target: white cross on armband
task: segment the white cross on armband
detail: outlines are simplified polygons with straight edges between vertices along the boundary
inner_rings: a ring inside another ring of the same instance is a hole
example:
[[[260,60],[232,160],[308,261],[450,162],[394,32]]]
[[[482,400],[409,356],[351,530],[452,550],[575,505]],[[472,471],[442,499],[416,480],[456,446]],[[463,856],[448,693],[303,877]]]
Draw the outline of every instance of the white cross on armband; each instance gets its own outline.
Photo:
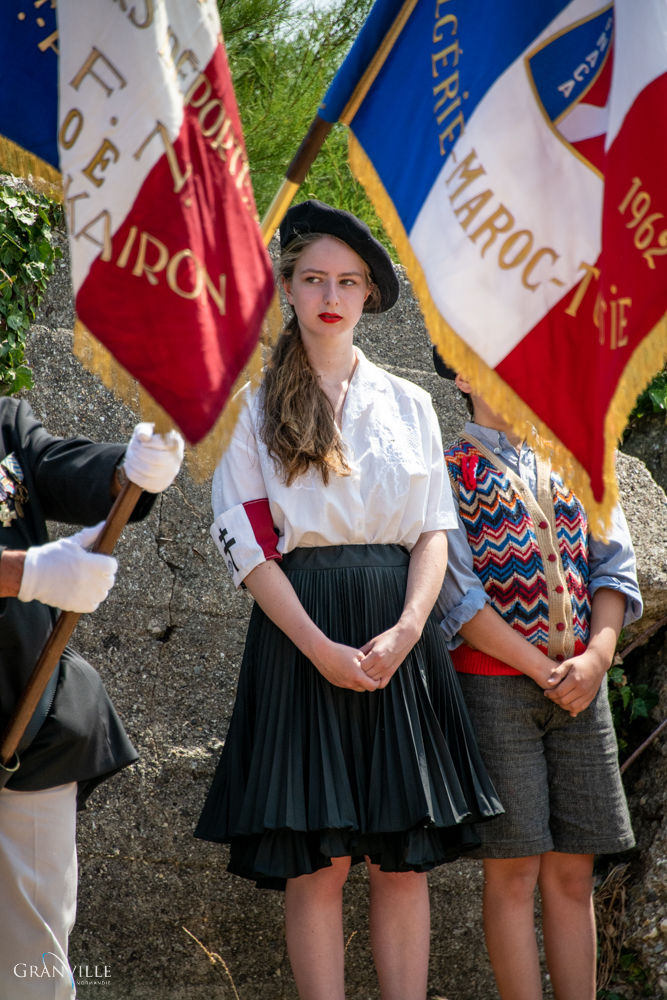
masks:
[[[211,526],[210,533],[217,548],[224,560],[230,575],[236,587],[240,587],[244,579],[252,570],[266,560],[262,548],[257,541],[243,504],[239,504],[218,516]]]

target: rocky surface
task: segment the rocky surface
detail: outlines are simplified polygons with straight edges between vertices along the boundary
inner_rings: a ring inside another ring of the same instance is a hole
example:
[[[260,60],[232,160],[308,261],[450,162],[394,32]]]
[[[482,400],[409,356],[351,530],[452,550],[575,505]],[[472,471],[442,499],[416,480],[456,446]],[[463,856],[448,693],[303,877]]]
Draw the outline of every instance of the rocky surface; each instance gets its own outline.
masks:
[[[638,458],[643,461],[656,482],[667,492],[667,420],[664,413],[655,413],[642,419],[639,425],[632,428],[623,445],[623,451]]]
[[[636,553],[638,578],[644,604],[644,614],[640,621],[626,629],[628,640],[636,637],[667,614],[667,497],[662,488],[658,486],[642,461],[635,457],[620,452],[617,461],[617,472],[621,504],[625,512]]]
[[[658,1000],[667,998],[667,740],[662,736],[627,771],[624,779],[638,848],[619,860],[632,863],[632,876],[628,898],[626,947],[635,952],[648,977],[648,995]],[[626,632],[624,644],[667,615],[667,498],[638,457],[621,453],[618,457],[617,468],[622,503],[627,516],[637,556],[638,577],[645,607],[643,618]],[[644,725],[644,735],[648,736],[667,715],[667,630],[663,627],[625,660],[626,672],[634,684],[647,683],[659,693],[659,702]],[[628,983],[631,997],[632,983]]]
[[[627,919],[628,947],[637,953],[641,965],[648,972],[650,996],[663,1000],[667,995],[667,811],[666,806],[667,770],[667,739],[659,738],[627,772],[625,780],[638,845],[628,903]],[[661,699],[652,714],[651,729],[667,716],[667,634],[664,629],[644,649],[640,664],[641,678],[657,689]]]
[[[216,764],[229,721],[251,603],[248,593],[234,591],[208,534],[210,483],[195,484],[184,470],[144,523],[127,528],[118,548],[120,567],[117,586],[98,612],[81,620],[74,644],[100,672],[141,755],[141,761],[99,788],[79,818],[80,885],[78,921],[71,941],[71,963],[90,971],[110,967],[112,985],[105,990],[106,1000],[198,1000],[233,995],[222,966],[214,966],[184,928],[227,962],[241,1000],[296,998],[284,942],[281,894],[259,890],[225,873],[227,849],[193,840],[192,833]],[[65,435],[83,433],[99,440],[127,440],[136,418],[71,356],[72,306],[66,259],[51,283],[30,338],[29,354],[37,385],[28,398],[50,431]],[[481,866],[473,861],[444,866],[431,876],[433,927],[429,995],[458,1000],[498,1000],[484,945],[481,921]],[[445,440],[453,438],[465,419],[465,405],[452,385],[434,375],[427,335],[408,283],[402,278],[402,301],[388,316],[365,318],[359,328],[358,344],[371,360],[424,386],[433,396]],[[622,491],[638,550],[639,565],[656,614],[667,568],[667,512],[664,499],[640,462],[623,456],[620,461]],[[369,945],[366,874],[357,867],[346,885],[344,903],[349,998],[378,998]],[[658,866],[666,838],[657,822],[646,837],[646,879],[662,879],[667,900],[667,867]],[[657,783],[645,802],[663,801]],[[641,906],[639,893],[631,918],[639,926]],[[79,996],[99,995],[99,988],[81,986]],[[667,684],[660,710],[667,713]],[[551,995],[545,974],[545,996]]]

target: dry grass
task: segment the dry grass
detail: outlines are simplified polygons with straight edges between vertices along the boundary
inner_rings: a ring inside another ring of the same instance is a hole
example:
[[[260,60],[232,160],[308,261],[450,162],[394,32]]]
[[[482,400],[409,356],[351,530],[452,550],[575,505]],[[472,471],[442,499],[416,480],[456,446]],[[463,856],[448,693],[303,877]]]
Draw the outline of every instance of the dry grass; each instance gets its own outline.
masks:
[[[229,968],[224,960],[218,953],[209,951],[203,943],[185,927],[181,927],[184,931],[201,949],[207,957],[210,963],[222,978],[221,980],[224,986],[225,994],[228,985],[226,979],[231,987],[235,1000],[240,1000],[239,995]],[[353,931],[347,940],[345,947],[345,954],[357,932]],[[445,998],[439,998],[439,1000],[445,1000]]]
[[[202,942],[198,939],[185,927],[183,927],[184,932],[199,946],[206,955],[211,964],[222,978],[223,984],[226,976],[231,986],[235,1000],[240,1000],[232,975],[224,959],[217,953],[209,951]]]
[[[627,885],[630,874],[630,864],[621,864],[611,870],[594,894],[594,905],[599,948],[598,953],[597,986],[599,990],[608,986],[619,959],[625,939],[625,916]]]

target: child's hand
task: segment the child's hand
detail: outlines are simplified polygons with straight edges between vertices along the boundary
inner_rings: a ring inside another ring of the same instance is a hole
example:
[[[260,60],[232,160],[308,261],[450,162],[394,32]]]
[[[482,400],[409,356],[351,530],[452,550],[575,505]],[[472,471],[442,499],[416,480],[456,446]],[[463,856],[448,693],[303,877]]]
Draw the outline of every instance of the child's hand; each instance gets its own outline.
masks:
[[[552,672],[549,688],[545,692],[545,696],[557,703],[573,717],[587,708],[596,696],[608,667],[594,650],[589,650],[556,666]]]
[[[556,663],[549,661],[551,666],[546,689],[551,690],[561,683],[569,672],[573,663],[573,658],[562,662]]]
[[[546,691],[552,689],[562,680],[565,675],[566,671],[563,671],[564,664],[556,664],[540,651],[536,650],[538,656],[534,658],[535,662],[530,664],[530,670],[526,669],[525,673]]]

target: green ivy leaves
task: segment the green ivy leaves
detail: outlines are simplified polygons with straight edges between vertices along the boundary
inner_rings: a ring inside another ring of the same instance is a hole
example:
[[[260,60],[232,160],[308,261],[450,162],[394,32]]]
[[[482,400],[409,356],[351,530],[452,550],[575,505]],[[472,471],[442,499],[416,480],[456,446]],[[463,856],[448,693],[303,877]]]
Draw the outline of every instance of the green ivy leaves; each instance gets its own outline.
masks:
[[[657,374],[649,385],[638,398],[630,418],[638,420],[650,413],[667,413],[667,368],[661,372]]]
[[[658,693],[645,684],[635,685],[629,681],[622,667],[617,666],[612,668],[608,671],[609,685],[609,697],[614,725],[620,750],[624,752],[628,746],[628,730],[632,723],[641,718],[648,719],[651,711],[659,701]]]
[[[62,256],[62,252],[52,244],[52,227],[57,223],[61,208],[33,191],[20,191],[5,185],[0,187],[0,395],[10,395],[33,386],[31,369],[24,363],[26,334],[50,277],[54,272],[56,259]]]

